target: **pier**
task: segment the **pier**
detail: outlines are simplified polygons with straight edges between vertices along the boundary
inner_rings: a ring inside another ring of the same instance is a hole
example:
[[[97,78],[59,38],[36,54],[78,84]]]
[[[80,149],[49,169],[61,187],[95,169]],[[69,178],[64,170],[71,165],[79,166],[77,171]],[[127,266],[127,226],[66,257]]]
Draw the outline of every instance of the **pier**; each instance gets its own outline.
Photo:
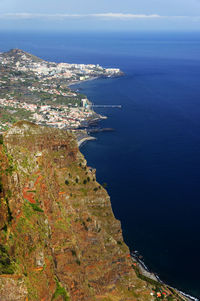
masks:
[[[95,108],[93,107],[98,108],[122,108],[122,105],[93,105],[93,104],[89,107],[92,107]]]

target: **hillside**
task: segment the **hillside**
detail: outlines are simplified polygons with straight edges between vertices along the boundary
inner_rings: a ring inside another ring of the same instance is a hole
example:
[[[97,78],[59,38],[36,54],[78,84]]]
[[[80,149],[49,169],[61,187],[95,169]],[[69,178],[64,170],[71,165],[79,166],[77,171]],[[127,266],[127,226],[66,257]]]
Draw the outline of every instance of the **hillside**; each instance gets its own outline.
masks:
[[[175,290],[171,290],[165,286],[139,275],[137,264],[132,261],[129,250],[123,240],[120,222],[116,220],[113,214],[109,197],[104,188],[97,183],[95,175],[95,170],[87,166],[85,159],[79,150],[74,136],[70,133],[53,128],[41,127],[28,122],[18,122],[5,133],[0,145],[0,168],[1,172],[0,193],[1,198],[0,223],[0,301],[28,300],[47,301],[53,300],[92,301],[110,301],[157,300],[161,299],[172,300],[182,300]]]
[[[21,60],[21,61],[30,60],[32,63],[37,62],[35,63],[42,62],[43,60],[35,56],[20,49],[15,48],[17,49],[12,49],[8,51],[3,53],[2,56],[2,57],[7,58],[13,59],[13,63],[14,61],[15,63]]]

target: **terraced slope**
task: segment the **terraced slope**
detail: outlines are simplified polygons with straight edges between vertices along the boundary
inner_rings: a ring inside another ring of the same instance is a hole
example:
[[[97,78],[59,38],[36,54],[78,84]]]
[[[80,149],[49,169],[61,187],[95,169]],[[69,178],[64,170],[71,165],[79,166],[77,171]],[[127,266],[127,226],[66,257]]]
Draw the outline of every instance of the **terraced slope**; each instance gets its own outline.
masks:
[[[180,298],[171,293],[167,288],[153,282],[140,279],[137,275],[137,264],[133,265],[128,249],[123,240],[120,222],[114,218],[109,197],[105,189],[96,182],[95,170],[87,166],[84,157],[79,151],[75,138],[72,134],[52,128],[40,127],[28,122],[18,122],[4,134],[0,147],[0,168],[1,172],[0,191],[0,286],[0,301],[28,300],[47,301],[53,300],[92,301],[110,301],[157,300],[161,299],[172,300],[179,300]]]

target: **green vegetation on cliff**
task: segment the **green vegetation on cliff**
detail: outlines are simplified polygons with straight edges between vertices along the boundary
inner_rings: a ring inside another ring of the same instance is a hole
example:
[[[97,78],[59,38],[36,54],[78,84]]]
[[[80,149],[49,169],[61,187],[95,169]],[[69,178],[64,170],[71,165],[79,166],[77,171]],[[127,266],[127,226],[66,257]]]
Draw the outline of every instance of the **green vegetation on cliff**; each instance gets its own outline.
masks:
[[[8,252],[4,246],[0,244],[0,274],[14,274],[14,264],[11,262]]]
[[[64,290],[64,286],[63,288],[57,279],[56,280],[56,290],[52,297],[52,301],[56,299],[57,297],[61,296],[63,299],[63,301],[70,301],[70,299],[65,289]]]
[[[76,301],[101,301],[105,300],[116,301],[131,301],[135,300],[146,301],[157,300],[154,283],[138,274],[137,269],[133,269],[128,247],[124,244],[120,223],[113,215],[109,197],[105,189],[96,182],[95,171],[87,166],[84,157],[79,151],[75,138],[71,133],[51,128],[37,126],[28,122],[18,122],[3,135],[3,144],[0,144],[0,230],[0,300],[12,301],[15,292],[16,300],[43,301],[69,300]],[[159,292],[165,291],[166,295],[161,296],[167,300],[180,300],[179,296],[172,293],[166,286],[160,285]]]

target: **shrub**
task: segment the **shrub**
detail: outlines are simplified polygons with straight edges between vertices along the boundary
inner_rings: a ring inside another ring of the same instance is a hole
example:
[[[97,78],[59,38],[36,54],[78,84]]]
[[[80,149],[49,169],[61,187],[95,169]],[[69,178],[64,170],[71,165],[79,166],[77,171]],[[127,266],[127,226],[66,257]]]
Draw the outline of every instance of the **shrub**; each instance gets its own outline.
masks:
[[[82,223],[84,227],[85,230],[88,231],[88,228],[85,222],[83,221]]]
[[[0,177],[0,194],[3,190],[3,188],[1,176]]]
[[[0,245],[0,274],[14,274],[14,268],[9,257],[9,255],[7,251],[3,245]]]
[[[31,203],[30,204],[34,211],[40,212],[44,212],[37,204]]]
[[[56,280],[56,290],[52,297],[52,301],[55,299],[57,299],[60,295],[64,301],[70,301],[70,299],[64,287],[62,287],[57,279]]]
[[[76,251],[72,249],[71,252],[73,256],[77,256]]]
[[[76,262],[79,266],[81,263],[79,259],[76,259]]]

